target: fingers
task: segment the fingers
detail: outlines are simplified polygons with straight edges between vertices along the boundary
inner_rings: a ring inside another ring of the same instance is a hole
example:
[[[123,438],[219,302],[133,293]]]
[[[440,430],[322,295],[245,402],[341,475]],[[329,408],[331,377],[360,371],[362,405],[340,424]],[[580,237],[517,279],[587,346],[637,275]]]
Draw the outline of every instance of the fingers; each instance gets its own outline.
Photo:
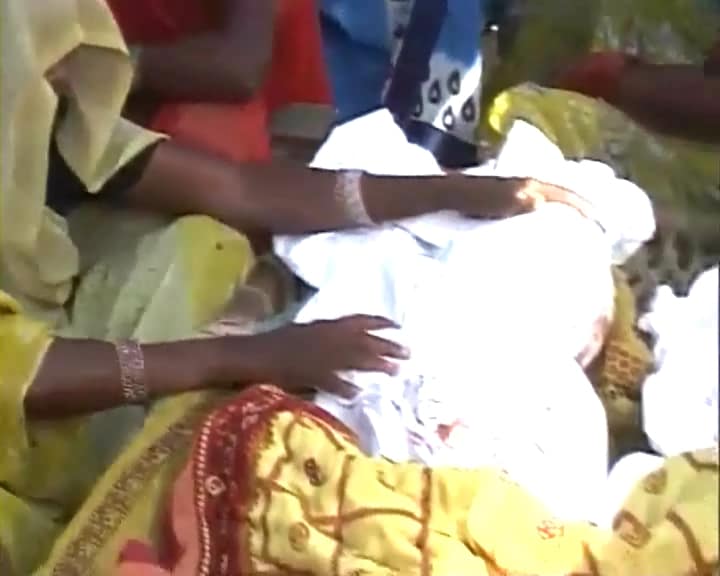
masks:
[[[516,195],[516,196],[523,204],[528,206],[533,210],[538,208],[545,202],[546,198],[544,191],[544,185],[534,180],[530,180],[523,183]]]
[[[353,364],[353,370],[361,372],[369,372],[382,373],[390,376],[394,376],[398,374],[399,368],[397,364],[391,361],[376,355],[366,355],[358,358]]]
[[[368,351],[379,356],[401,360],[406,360],[410,358],[410,353],[409,349],[395,342],[373,335],[368,335]]]

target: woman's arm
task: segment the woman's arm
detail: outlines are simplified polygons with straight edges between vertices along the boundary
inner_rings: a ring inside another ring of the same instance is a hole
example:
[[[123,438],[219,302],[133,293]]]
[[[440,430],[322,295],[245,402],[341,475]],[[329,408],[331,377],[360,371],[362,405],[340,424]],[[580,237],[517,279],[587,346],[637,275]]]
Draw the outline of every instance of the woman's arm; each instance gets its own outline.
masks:
[[[620,79],[616,99],[612,103],[636,120],[652,129],[667,134],[694,140],[720,143],[720,77],[707,74],[702,68],[682,65],[668,66],[637,64],[627,66]]]
[[[163,98],[194,100],[229,101],[244,100],[252,97],[262,83],[267,68],[271,60],[276,0],[223,0],[224,17],[219,29],[185,38],[173,43],[141,46],[138,53],[136,91]]]
[[[351,398],[356,392],[353,386],[336,375],[347,370],[373,371],[394,374],[397,370],[395,361],[408,358],[408,352],[401,346],[373,335],[370,332],[396,327],[393,323],[382,318],[363,316],[354,316],[330,322],[318,322],[302,326],[292,325],[270,332],[253,336],[216,338],[145,345],[140,348],[144,366],[140,371],[148,397],[154,399],[215,387],[243,386],[255,383],[273,383],[290,392],[313,389],[323,390]],[[113,344],[95,340],[58,339],[53,341],[35,378],[25,395],[25,410],[30,419],[57,419],[109,409],[127,404],[121,383],[120,360]]]
[[[720,44],[710,52],[705,66],[675,65],[656,65],[639,61],[625,54],[617,52],[594,53],[585,57],[565,71],[558,80],[558,87],[603,99],[650,129],[671,135],[699,141],[720,142]]]
[[[103,341],[63,339],[59,338],[54,340],[45,356],[41,367],[25,398],[27,416],[32,419],[54,419],[105,410],[125,404],[120,379],[120,368],[114,345]],[[215,381],[220,369],[220,358],[217,352],[218,346],[216,340],[199,340],[193,341],[143,346],[145,383],[151,396],[157,398],[202,389]]]
[[[235,165],[172,142],[163,142],[157,147],[140,180],[124,197],[132,207],[173,215],[202,214],[213,217],[237,229],[248,232],[265,231],[277,234],[298,234],[356,227],[359,223],[348,213],[347,208],[335,191],[337,176],[335,172],[311,169],[298,164],[276,162],[263,164]],[[364,176],[362,182],[362,200],[370,217],[377,223],[422,215],[443,210],[455,210],[471,216],[486,217],[507,216],[532,209],[532,204],[518,198],[518,193],[527,185],[524,180],[467,177],[460,175],[433,177],[382,177]]]

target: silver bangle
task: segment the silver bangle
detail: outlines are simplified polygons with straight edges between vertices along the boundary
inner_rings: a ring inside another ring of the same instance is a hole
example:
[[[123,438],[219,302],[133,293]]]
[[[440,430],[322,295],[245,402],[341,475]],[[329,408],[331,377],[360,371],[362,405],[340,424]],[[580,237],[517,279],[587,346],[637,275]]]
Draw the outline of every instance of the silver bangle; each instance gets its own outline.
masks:
[[[338,172],[335,184],[334,193],[336,200],[342,207],[345,215],[355,224],[361,226],[373,226],[375,223],[367,212],[362,192],[362,182],[363,172],[358,170],[344,170]]]
[[[146,404],[149,398],[148,390],[145,381],[145,372],[144,357],[141,346],[135,341],[131,340],[125,340],[114,343],[120,370],[120,380],[123,398],[128,404],[139,405]]]

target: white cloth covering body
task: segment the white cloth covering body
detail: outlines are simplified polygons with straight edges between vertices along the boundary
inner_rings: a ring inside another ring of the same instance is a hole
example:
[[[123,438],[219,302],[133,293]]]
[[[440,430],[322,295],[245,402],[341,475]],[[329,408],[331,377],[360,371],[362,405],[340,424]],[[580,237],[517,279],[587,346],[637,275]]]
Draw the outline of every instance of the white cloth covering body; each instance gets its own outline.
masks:
[[[373,373],[344,375],[362,390],[352,402],[327,394],[318,394],[317,403],[353,429],[368,453],[399,461],[417,461],[432,466],[478,467],[491,465],[506,470],[560,515],[569,519],[587,518],[593,513],[591,495],[601,489],[607,474],[607,427],[603,407],[575,358],[587,344],[595,321],[612,310],[613,287],[610,269],[614,254],[621,259],[652,234],[655,225],[647,197],[633,184],[617,179],[609,167],[593,162],[567,162],[556,147],[530,124],[516,124],[497,160],[471,172],[477,175],[529,176],[568,187],[595,204],[597,224],[565,205],[549,204],[533,213],[501,221],[477,221],[452,213],[437,214],[365,230],[277,239],[276,251],[295,272],[318,291],[297,316],[298,323],[362,313],[394,319],[401,328],[381,334],[407,345],[413,354],[395,378]],[[338,169],[363,169],[374,174],[423,175],[442,173],[432,157],[422,149],[410,145],[385,110],[337,128],[316,157],[315,167]],[[624,216],[610,218],[621,203]],[[629,208],[637,212],[632,220],[626,213]]]

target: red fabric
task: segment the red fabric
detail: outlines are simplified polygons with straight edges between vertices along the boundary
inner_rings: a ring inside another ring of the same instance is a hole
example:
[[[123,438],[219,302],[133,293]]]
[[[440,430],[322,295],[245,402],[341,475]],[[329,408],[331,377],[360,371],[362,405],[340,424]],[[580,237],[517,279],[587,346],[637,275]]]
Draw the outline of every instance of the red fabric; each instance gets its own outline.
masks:
[[[158,558],[154,551],[150,546],[143,542],[135,540],[131,540],[126,543],[122,551],[121,551],[119,559],[120,563],[129,563],[153,565],[158,564]]]
[[[246,103],[237,104],[172,102],[162,105],[149,124],[150,129],[169,135],[177,142],[196,147],[234,162],[261,162],[269,159],[271,155],[271,140],[268,128],[268,112],[264,98],[260,97]]]
[[[128,44],[156,44],[174,41],[188,35],[209,30],[217,26],[220,6],[218,0],[107,0]]]
[[[330,90],[323,57],[320,31],[315,0],[281,0],[275,24],[273,58],[266,85],[252,102],[237,104],[169,102],[162,105],[147,127],[170,135],[177,141],[198,147],[237,162],[260,161],[270,159],[269,115],[278,108],[293,103],[326,104],[330,102]],[[170,42],[217,27],[221,16],[219,12],[220,4],[217,0],[108,0],[128,44],[160,44]]]
[[[276,20],[273,53],[273,61],[265,92],[270,110],[292,103],[331,104],[330,85],[324,58],[316,0],[282,0],[279,14]]]
[[[176,481],[171,496],[169,527],[175,543],[173,554],[162,553],[163,561],[154,560],[159,555],[146,545],[135,541],[128,542],[118,557],[118,576],[186,576],[197,574],[201,566],[207,574],[244,574],[245,557],[250,554],[243,511],[253,500],[253,472],[271,425],[280,414],[289,413],[303,419],[311,419],[342,434],[351,442],[357,441],[348,428],[318,407],[270,386],[256,386],[245,390],[229,403],[209,415],[198,432],[190,460]]]
[[[622,76],[630,59],[627,55],[616,52],[592,53],[573,65],[560,76],[557,86],[563,89],[580,93],[607,101],[612,103],[616,98]]]

